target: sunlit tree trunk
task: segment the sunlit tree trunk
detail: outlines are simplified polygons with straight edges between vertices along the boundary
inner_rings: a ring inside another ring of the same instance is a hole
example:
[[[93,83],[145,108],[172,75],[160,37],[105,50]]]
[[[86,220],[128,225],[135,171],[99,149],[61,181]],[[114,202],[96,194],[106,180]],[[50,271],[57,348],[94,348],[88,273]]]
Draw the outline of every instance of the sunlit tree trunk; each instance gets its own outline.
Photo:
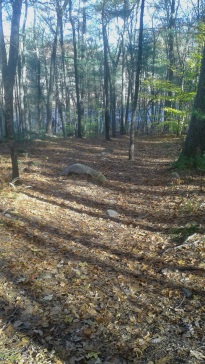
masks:
[[[116,113],[117,95],[116,89],[117,90],[116,82],[117,80],[117,70],[119,62],[121,51],[121,47],[120,45],[117,56],[114,59],[110,54],[110,60],[112,63],[112,67],[109,67],[108,71],[109,73],[110,97],[109,103],[110,107],[110,111],[112,127],[112,137],[115,138],[116,138],[117,132]]]
[[[81,104],[81,112],[82,122],[86,123],[85,122],[84,117],[85,119],[85,103],[86,85],[86,39],[87,25],[86,8],[86,4],[87,0],[82,0],[82,28],[81,35],[79,34],[80,47],[81,53],[80,51],[81,61],[81,75],[80,80],[81,78],[81,84],[80,86],[81,90],[80,94]],[[80,31],[80,26],[79,29]]]
[[[120,127],[120,134],[122,135],[126,134],[125,123],[125,112],[126,94],[126,88],[125,84],[126,84],[125,63],[125,54],[124,41],[123,39],[122,46],[123,50],[122,51],[122,72],[121,89],[121,110]]]
[[[82,101],[80,97],[80,82],[79,78],[78,59],[77,40],[76,34],[75,23],[72,12],[73,2],[72,0],[69,0],[69,16],[72,29],[73,44],[74,56],[74,65],[75,83],[77,111],[77,121],[78,119],[77,126],[77,136],[78,138],[82,138],[82,119],[83,109],[83,105]]]
[[[64,35],[63,22],[63,16],[65,12],[67,6],[69,2],[69,0],[65,0],[62,7],[61,8],[59,3],[57,9],[57,13],[59,24],[60,29],[59,32],[59,39],[61,54],[61,58],[62,68],[60,74],[62,73],[62,79],[60,83],[60,87],[58,89],[58,109],[60,117],[62,124],[62,128],[64,139],[66,136],[66,132],[65,127],[66,119],[70,112],[70,100],[69,91],[67,83],[66,69],[65,56],[66,58],[65,51]],[[65,113],[63,112],[65,109]]]
[[[131,96],[132,82],[130,78],[130,77],[129,75],[128,86],[128,90],[126,103],[125,116],[125,129],[127,133],[129,130],[129,124],[128,120],[129,118],[130,102]]]
[[[108,43],[106,27],[105,8],[106,2],[107,1],[103,0],[102,15],[102,25],[103,45],[103,50],[104,78],[104,102],[105,132],[105,138],[106,140],[110,140],[110,114],[109,93],[109,74],[108,53]]]
[[[57,18],[56,30],[55,31],[52,49],[50,65],[50,69],[49,82],[47,94],[47,115],[46,132],[49,136],[53,134],[53,127],[52,129],[53,119],[52,114],[54,95],[54,88],[55,84],[54,83],[55,79],[56,61],[57,47],[59,28],[59,23]]]
[[[157,122],[156,117],[156,108],[155,95],[156,91],[155,91],[154,87],[151,87],[151,102],[150,100],[151,106],[151,132],[152,134],[155,130],[155,123]],[[155,70],[156,54],[156,50],[157,38],[155,28],[154,29],[153,16],[152,18],[152,35],[153,39],[152,56],[152,63],[151,70],[152,78],[154,81],[155,74]]]
[[[40,51],[38,42],[37,23],[37,17],[36,10],[37,5],[35,3],[34,8],[34,22],[33,26],[34,46],[34,53],[36,65],[36,77],[37,97],[37,115],[38,129],[40,132],[42,128],[43,118],[43,107],[44,103],[42,90],[41,81],[42,67],[40,57]]]
[[[11,24],[10,41],[8,59],[7,56],[6,47],[4,37],[3,25],[2,10],[3,0],[0,0],[0,42],[1,60],[2,74],[4,93],[4,110],[6,129],[6,136],[8,140],[8,144],[10,151],[12,166],[12,179],[19,177],[19,172],[17,154],[15,145],[14,134],[13,106],[13,95],[15,80],[17,66],[18,62],[19,48],[19,35],[20,21],[22,5],[22,0],[14,0],[12,3],[12,11]]]
[[[0,138],[3,138],[5,135],[5,124],[4,115],[3,108],[4,110],[3,94],[3,86],[1,81],[0,86]]]
[[[25,12],[23,24],[21,33],[22,35],[22,40],[20,41],[19,48],[19,52],[18,73],[18,78],[19,100],[19,123],[20,131],[28,131],[29,129],[28,116],[28,110],[27,89],[27,80],[26,59],[25,51],[26,35],[26,23],[28,12],[28,5],[26,0],[25,3]]]
[[[143,42],[143,24],[144,12],[145,0],[141,0],[140,21],[140,22],[138,45],[137,70],[136,69],[134,96],[132,103],[132,115],[130,129],[130,137],[129,154],[129,158],[130,160],[134,160],[135,155],[134,150],[135,152],[135,123],[137,107],[138,102],[138,98],[140,82],[140,77],[142,62]]]
[[[168,28],[167,45],[168,69],[167,67],[167,80],[170,85],[172,84],[174,75],[174,62],[175,64],[174,55],[174,31],[175,27],[176,11],[175,0],[171,0],[171,12],[169,20]],[[170,89],[167,94],[167,96],[165,100],[165,109],[167,108],[171,108],[172,106],[172,100],[171,102],[172,96],[172,92]],[[169,126],[167,122],[168,122],[170,113],[165,110],[164,119],[165,124],[164,129],[165,133],[169,130]]]

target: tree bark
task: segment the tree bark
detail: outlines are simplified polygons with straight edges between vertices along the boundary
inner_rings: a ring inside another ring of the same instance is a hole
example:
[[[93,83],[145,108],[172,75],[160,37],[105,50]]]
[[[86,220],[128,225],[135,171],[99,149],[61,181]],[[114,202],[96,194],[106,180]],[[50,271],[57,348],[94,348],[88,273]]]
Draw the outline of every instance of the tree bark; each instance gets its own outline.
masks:
[[[53,134],[53,130],[52,125],[53,127],[52,108],[54,96],[54,84],[55,76],[56,62],[57,46],[59,27],[59,22],[57,17],[57,21],[55,33],[53,42],[53,46],[51,55],[50,72],[49,83],[47,97],[47,117],[46,132],[48,135],[52,135]]]
[[[174,34],[175,24],[176,14],[175,16],[176,9],[175,4],[175,0],[171,0],[171,14],[169,19],[168,32],[167,50],[168,62],[169,62],[167,72],[167,80],[170,85],[173,81],[174,73],[174,62],[175,64],[174,55]],[[172,91],[168,91],[165,101],[165,108],[171,108],[172,106],[172,101],[171,103],[172,95]],[[168,125],[170,113],[165,110],[164,119],[165,124],[164,125],[164,132],[168,132],[169,130],[169,123]]]
[[[34,22],[33,27],[34,47],[34,53],[36,65],[36,77],[37,97],[37,114],[38,128],[39,132],[41,132],[43,124],[43,111],[44,99],[42,89],[41,81],[41,77],[42,69],[41,71],[42,65],[41,67],[40,53],[38,41],[37,24],[36,25],[37,17],[36,12],[37,8],[37,4],[34,4]]]
[[[205,150],[205,46],[204,46],[202,59],[198,86],[196,95],[191,119],[190,124],[180,158],[184,157],[188,159],[192,158],[196,158],[204,154]]]
[[[5,44],[3,26],[2,8],[3,0],[0,0],[0,42],[1,60],[2,74],[4,93],[4,107],[6,130],[6,136],[8,140],[8,146],[10,150],[11,159],[12,165],[12,179],[19,178],[19,173],[18,162],[15,143],[14,132],[13,109],[13,94],[19,51],[19,33],[21,12],[22,4],[22,0],[16,0],[12,2],[12,14],[11,23],[10,44],[9,48],[8,61],[7,58],[6,46]]]
[[[126,74],[126,37],[127,29],[128,17],[124,17],[122,36],[122,46],[121,44],[122,50],[122,59],[121,88],[121,106],[120,125],[120,134],[125,136],[126,132],[126,126],[125,128],[126,122]],[[128,8],[129,5],[127,0],[124,0],[124,10],[125,12],[129,9]]]
[[[77,105],[77,121],[78,119],[77,126],[77,136],[78,138],[82,138],[82,123],[83,107],[83,103],[80,97],[79,77],[78,62],[77,40],[76,37],[75,23],[73,18],[72,9],[72,0],[69,0],[69,16],[72,29],[73,42],[74,56],[74,64],[75,84],[76,95]]]
[[[25,2],[25,13],[22,28],[21,35],[22,33],[22,40],[19,45],[19,51],[18,72],[18,80],[19,102],[19,132],[29,131],[28,112],[27,88],[27,80],[26,59],[25,51],[26,35],[26,24],[28,12],[28,5],[27,0]]]
[[[65,0],[63,6],[62,11],[60,8],[58,11],[58,15],[60,27],[60,35],[59,33],[60,39],[59,38],[60,43],[61,55],[62,69],[62,73],[63,75],[61,83],[61,99],[60,101],[58,100],[60,103],[63,99],[64,107],[61,102],[61,104],[59,108],[59,112],[62,123],[62,128],[64,139],[66,136],[66,132],[65,125],[69,120],[70,122],[70,100],[69,89],[67,83],[66,69],[65,58],[65,47],[64,38],[63,19],[63,15],[69,2],[69,0]],[[65,109],[65,116],[64,118],[63,109]]]
[[[143,24],[144,12],[145,0],[141,0],[140,20],[139,36],[138,43],[138,50],[137,67],[135,80],[135,84],[134,97],[132,105],[132,116],[130,128],[130,139],[129,154],[129,158],[130,160],[134,160],[135,140],[135,127],[134,129],[135,123],[137,106],[138,102],[138,98],[140,82],[140,77],[142,62],[143,42]]]
[[[110,109],[109,100],[109,73],[108,54],[108,44],[106,27],[105,10],[105,0],[103,1],[102,14],[102,25],[103,45],[104,65],[104,97],[105,127],[105,139],[109,141],[110,139],[110,112],[109,107]]]

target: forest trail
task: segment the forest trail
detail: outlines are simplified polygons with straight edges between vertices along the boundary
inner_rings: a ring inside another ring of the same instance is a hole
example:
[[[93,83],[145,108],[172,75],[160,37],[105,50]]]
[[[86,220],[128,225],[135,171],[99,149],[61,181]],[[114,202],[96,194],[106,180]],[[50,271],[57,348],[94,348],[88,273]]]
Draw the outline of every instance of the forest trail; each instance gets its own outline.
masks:
[[[125,137],[108,142],[102,140],[76,139],[72,138],[65,140],[54,138],[48,141],[36,141],[19,146],[19,156],[21,185],[9,184],[10,161],[4,145],[0,145],[1,178],[0,203],[0,246],[1,260],[0,283],[0,359],[3,363],[54,364],[127,364],[131,363],[148,364],[202,364],[205,360],[205,292],[204,288],[205,266],[205,204],[204,199],[205,183],[203,175],[190,172],[173,173],[170,168],[181,148],[181,141],[176,138],[141,138],[137,141],[135,161],[128,161],[129,138]],[[82,163],[101,172],[107,179],[106,183],[101,184],[87,176],[59,176],[64,168],[75,163]],[[116,211],[116,217],[108,217],[109,209]]]

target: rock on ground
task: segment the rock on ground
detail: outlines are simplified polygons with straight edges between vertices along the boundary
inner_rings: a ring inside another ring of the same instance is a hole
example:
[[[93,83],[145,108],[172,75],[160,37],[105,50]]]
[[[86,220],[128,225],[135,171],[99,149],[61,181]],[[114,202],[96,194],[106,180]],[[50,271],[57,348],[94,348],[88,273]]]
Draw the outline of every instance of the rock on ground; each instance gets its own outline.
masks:
[[[89,175],[95,179],[100,182],[104,182],[107,181],[106,177],[100,172],[90,167],[83,164],[78,163],[67,167],[64,170],[61,174],[61,176],[67,176],[71,174],[82,174]]]

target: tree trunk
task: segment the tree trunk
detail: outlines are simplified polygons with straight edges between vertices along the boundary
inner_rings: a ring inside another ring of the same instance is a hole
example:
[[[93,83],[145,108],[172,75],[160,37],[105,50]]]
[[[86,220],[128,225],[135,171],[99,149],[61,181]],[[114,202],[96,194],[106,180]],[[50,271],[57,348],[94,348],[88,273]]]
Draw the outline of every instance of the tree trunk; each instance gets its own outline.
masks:
[[[120,133],[121,135],[125,135],[126,134],[125,123],[125,109],[126,97],[125,78],[126,80],[125,71],[125,51],[124,44],[124,40],[123,38],[122,47],[123,48],[122,55],[122,72],[121,89],[121,110],[120,127]]]
[[[53,46],[51,56],[50,70],[49,83],[47,98],[47,117],[46,132],[48,135],[52,135],[53,134],[53,130],[52,126],[53,122],[52,112],[52,108],[54,96],[54,86],[55,74],[56,64],[57,44],[59,28],[59,23],[57,19],[57,21],[55,33],[53,44]]]
[[[78,138],[82,138],[82,122],[83,108],[83,104],[81,99],[80,98],[79,76],[78,63],[78,58],[77,43],[76,34],[75,25],[72,13],[72,0],[69,0],[69,16],[72,29],[73,42],[74,56],[74,64],[75,84],[76,93],[77,107],[77,121],[78,119],[77,126],[77,136]]]
[[[61,104],[59,110],[62,123],[62,128],[64,139],[66,136],[65,124],[70,120],[69,114],[70,116],[70,101],[69,88],[67,84],[66,68],[65,57],[66,57],[65,52],[64,34],[63,23],[63,16],[67,6],[69,2],[69,0],[65,0],[62,9],[59,7],[57,11],[58,11],[58,16],[60,29],[59,40],[61,52],[62,72],[61,91],[60,90],[61,95],[61,99],[60,102],[62,102],[62,100],[65,107]],[[63,113],[63,109],[65,109],[65,118],[63,114]]]
[[[3,29],[2,8],[3,0],[0,0],[0,44],[1,58],[2,74],[4,93],[4,108],[5,116],[6,132],[6,136],[8,140],[8,146],[10,150],[11,159],[12,165],[12,179],[20,177],[19,176],[18,162],[15,144],[14,133],[13,108],[13,92],[14,88],[17,65],[18,61],[19,47],[19,33],[21,12],[22,4],[22,0],[16,0],[12,2],[12,12],[11,25],[10,42],[8,60],[7,59],[7,55]]]
[[[135,130],[134,130],[136,115],[137,106],[138,102],[138,98],[140,81],[140,75],[142,63],[143,42],[143,22],[144,12],[145,0],[141,0],[140,20],[140,27],[139,32],[138,49],[137,68],[136,72],[135,83],[134,97],[132,105],[132,116],[130,128],[130,139],[129,154],[129,158],[130,160],[134,160],[135,139]]]
[[[25,30],[28,11],[28,5],[26,0],[25,3],[25,12],[23,24],[21,34],[22,32],[22,40],[19,45],[19,52],[18,73],[18,79],[19,101],[19,126],[20,132],[28,131],[29,129],[28,116],[28,110],[27,89],[27,80],[26,61],[25,50],[26,34],[26,30]]]
[[[175,8],[175,0],[171,0],[171,14],[169,19],[168,32],[168,42],[167,47],[168,63],[169,61],[167,72],[167,80],[170,85],[172,83],[174,75],[174,69],[173,71],[175,61],[174,60],[174,38],[175,18],[176,18],[175,13],[176,9]],[[170,113],[165,110],[164,117],[164,123],[165,121],[164,128],[164,132],[168,132],[169,130],[169,121]],[[167,108],[171,108],[172,106],[172,100],[171,102],[172,96],[172,91],[168,91],[165,101],[165,109]]]
[[[41,81],[41,73],[42,73],[41,69],[40,50],[39,52],[38,38],[36,22],[37,17],[36,13],[37,7],[36,3],[34,6],[34,23],[33,27],[34,41],[34,51],[36,66],[36,77],[37,97],[37,113],[38,129],[40,133],[42,129],[43,117],[43,107],[44,103],[42,90]]]
[[[108,44],[106,28],[105,9],[105,0],[103,1],[102,16],[102,24],[103,44],[104,64],[104,99],[105,119],[105,139],[109,141],[110,139],[110,117],[109,98],[109,73],[108,54]]]
[[[125,136],[126,132],[126,118],[125,120],[126,114],[126,66],[126,39],[127,29],[128,17],[125,16],[123,20],[124,20],[123,24],[122,39],[121,48],[122,46],[122,61],[121,80],[121,105],[120,124],[120,134]],[[126,12],[128,9],[128,5],[129,5],[127,0],[124,0],[124,11]]]
[[[203,155],[205,151],[205,46],[204,46],[200,72],[199,80],[196,97],[195,96],[194,106],[191,119],[190,124],[180,158],[184,157],[188,159],[193,158],[197,158],[197,156]]]

